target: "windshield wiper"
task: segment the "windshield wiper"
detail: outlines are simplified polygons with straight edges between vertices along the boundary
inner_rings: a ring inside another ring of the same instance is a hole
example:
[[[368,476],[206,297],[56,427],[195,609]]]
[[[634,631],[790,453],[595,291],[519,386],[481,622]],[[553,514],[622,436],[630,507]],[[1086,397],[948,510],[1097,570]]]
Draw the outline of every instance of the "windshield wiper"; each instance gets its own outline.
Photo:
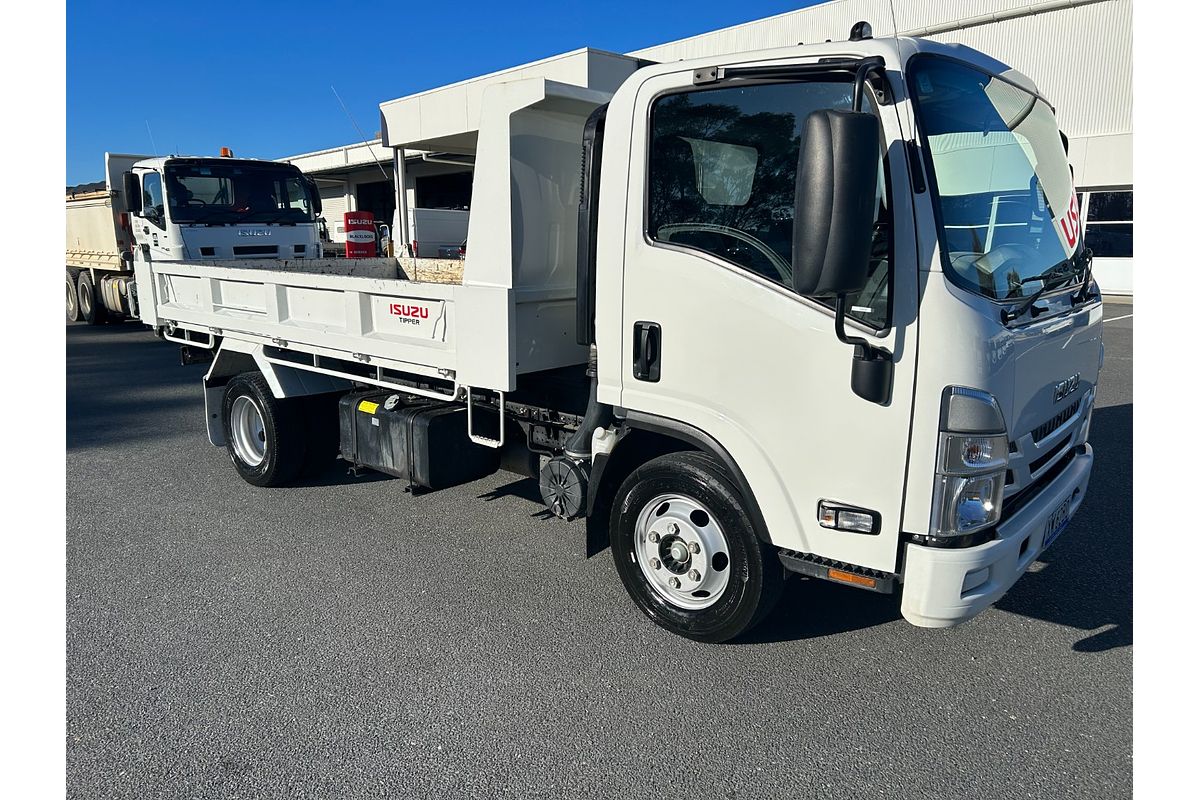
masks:
[[[1048,291],[1059,286],[1082,273],[1084,277],[1085,293],[1087,285],[1090,281],[1091,253],[1090,248],[1085,248],[1078,254],[1067,258],[1037,275],[1022,279],[1019,284],[1041,281],[1042,286],[1013,310],[1005,309],[1001,311],[1001,322],[1006,325],[1018,318],[1031,309],[1034,303]],[[1033,316],[1037,316],[1039,309],[1034,309]],[[1072,306],[1078,299],[1072,297]]]

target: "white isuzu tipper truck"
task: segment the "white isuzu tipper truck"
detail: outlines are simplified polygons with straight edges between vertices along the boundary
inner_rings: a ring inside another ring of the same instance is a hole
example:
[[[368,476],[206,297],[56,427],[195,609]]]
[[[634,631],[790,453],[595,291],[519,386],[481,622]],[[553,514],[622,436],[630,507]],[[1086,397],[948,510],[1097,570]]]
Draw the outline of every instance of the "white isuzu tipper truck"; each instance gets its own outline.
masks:
[[[1083,501],[1094,457],[1087,441],[1102,354],[1100,298],[1080,236],[1072,172],[1051,105],[1025,76],[972,49],[922,40],[870,38],[859,28],[850,40],[656,65],[626,59],[578,86],[533,73],[448,87],[383,106],[386,147],[467,151],[475,157],[472,221],[461,279],[449,284],[414,280],[406,261],[314,262],[305,272],[254,263],[161,259],[142,209],[136,211],[134,264],[142,319],[185,347],[189,359],[212,358],[203,383],[210,443],[224,447],[241,477],[257,486],[279,486],[336,457],[434,490],[503,469],[536,476],[548,509],[562,518],[585,517],[589,555],[610,544],[618,573],[636,606],[661,627],[698,641],[727,641],[764,619],[788,574],[800,574],[881,593],[899,593],[902,616],[917,626],[944,627],[968,620],[996,601],[1060,533]]]
[[[146,258],[155,260],[268,259],[316,258],[320,255],[316,217],[320,214],[320,196],[310,180],[292,165],[251,159],[184,157],[153,158],[149,156],[105,153],[105,189],[66,197],[66,312],[68,320],[100,324],[111,318],[138,315],[132,266],[134,238]]]

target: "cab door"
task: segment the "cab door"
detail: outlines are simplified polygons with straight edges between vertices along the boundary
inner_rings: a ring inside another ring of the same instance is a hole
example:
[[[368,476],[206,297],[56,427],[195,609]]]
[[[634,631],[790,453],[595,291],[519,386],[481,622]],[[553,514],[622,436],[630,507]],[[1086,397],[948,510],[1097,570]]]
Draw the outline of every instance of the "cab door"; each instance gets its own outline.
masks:
[[[162,177],[159,172],[151,170],[134,170],[139,179],[142,196],[142,210],[132,218],[132,223],[135,241],[149,261],[170,260],[171,254],[167,233],[166,204],[164,200]]]
[[[911,201],[899,116],[894,106],[867,99],[882,128],[881,162],[872,274],[866,289],[850,299],[847,331],[893,353],[895,369],[891,395],[884,405],[863,400],[850,390],[853,349],[835,336],[833,305],[802,297],[792,289],[790,268],[796,168],[801,130],[808,113],[821,108],[850,109],[853,85],[849,73],[783,81],[732,81],[697,87],[691,71],[650,76],[637,91],[631,140],[623,284],[621,406],[687,424],[711,436],[728,452],[743,473],[762,512],[771,540],[781,547],[891,572],[896,566],[916,359],[916,258]],[[832,530],[818,525],[818,503],[823,500],[877,513],[876,531],[866,533]]]

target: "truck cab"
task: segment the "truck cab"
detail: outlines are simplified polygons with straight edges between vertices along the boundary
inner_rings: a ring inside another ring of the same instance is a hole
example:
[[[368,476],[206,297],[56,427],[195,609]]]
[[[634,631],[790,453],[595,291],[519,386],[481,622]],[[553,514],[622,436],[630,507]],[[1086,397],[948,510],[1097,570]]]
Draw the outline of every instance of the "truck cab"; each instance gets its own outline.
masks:
[[[297,259],[320,257],[318,218],[321,210],[319,195],[311,181],[292,165],[251,159],[174,157],[139,160],[125,176],[125,196],[129,202],[135,243],[146,260],[172,261],[218,259]]]
[[[975,50],[923,40],[862,40],[647,67],[626,82],[607,105],[598,180],[593,269],[599,398],[631,427],[706,440],[747,497],[747,511],[791,570],[866,588],[903,593],[902,613],[913,624],[935,627],[961,623],[997,600],[1063,528],[1085,493],[1093,456],[1086,440],[1102,358],[1100,298],[1079,240],[1078,207],[1064,145],[1050,106],[1026,77]],[[633,558],[617,560],[630,584],[644,583],[642,609],[672,619],[693,604],[696,582],[652,567],[638,543],[654,532],[647,517],[624,540]],[[679,520],[685,541],[703,530]]]

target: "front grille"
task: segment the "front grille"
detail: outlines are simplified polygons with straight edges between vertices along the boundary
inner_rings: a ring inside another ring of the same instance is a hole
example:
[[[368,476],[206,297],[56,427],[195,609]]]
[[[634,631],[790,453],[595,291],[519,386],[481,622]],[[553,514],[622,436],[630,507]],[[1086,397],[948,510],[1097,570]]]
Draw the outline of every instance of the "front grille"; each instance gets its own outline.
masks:
[[[271,245],[248,245],[244,246],[234,246],[233,251],[235,256],[252,255],[277,255],[277,246]]]
[[[1013,495],[1004,499],[998,524],[1002,524],[1013,516],[1043,489],[1061,475],[1073,461],[1082,448],[1078,447],[1072,449],[1046,472],[1036,480]]]
[[[1079,410],[1081,399],[1077,398],[1073,403],[1059,411],[1055,416],[1033,429],[1032,433],[1032,437],[1035,443],[1043,440],[1056,430]]]
[[[1036,473],[1052,460],[1060,454],[1064,448],[1071,444],[1073,438],[1067,437],[1055,445],[1045,454],[1030,462],[1029,467],[1031,474]]]

